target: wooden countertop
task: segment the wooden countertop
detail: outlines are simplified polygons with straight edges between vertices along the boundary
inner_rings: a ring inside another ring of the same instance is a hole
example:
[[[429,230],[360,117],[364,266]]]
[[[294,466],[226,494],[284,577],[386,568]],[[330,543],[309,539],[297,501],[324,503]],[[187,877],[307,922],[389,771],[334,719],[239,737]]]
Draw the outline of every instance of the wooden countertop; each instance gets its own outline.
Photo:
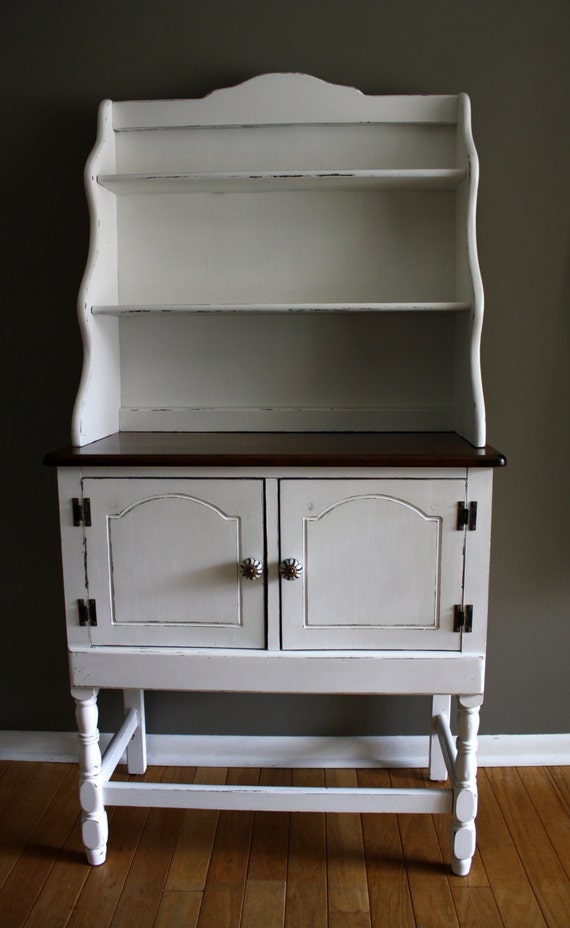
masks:
[[[46,455],[44,464],[65,467],[71,466],[182,467],[225,466],[382,467],[487,467],[504,466],[507,458],[489,445],[478,449],[453,432],[433,433],[312,433],[146,432],[119,432],[82,447],[68,446]]]

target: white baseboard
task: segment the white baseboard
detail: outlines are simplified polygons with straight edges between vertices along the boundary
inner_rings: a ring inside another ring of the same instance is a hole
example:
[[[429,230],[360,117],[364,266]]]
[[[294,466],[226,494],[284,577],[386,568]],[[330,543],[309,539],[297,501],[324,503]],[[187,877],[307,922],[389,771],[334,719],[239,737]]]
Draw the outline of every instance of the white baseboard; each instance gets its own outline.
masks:
[[[428,763],[428,738],[424,736],[338,737],[270,737],[155,735],[147,736],[148,760],[150,764],[180,766],[329,767],[426,767]],[[479,737],[478,766],[547,766],[570,765],[570,734],[538,734],[534,735],[483,735]],[[77,737],[74,732],[35,732],[0,731],[0,760],[75,762],[78,756]],[[102,749],[108,744],[111,736],[102,734],[101,740]]]

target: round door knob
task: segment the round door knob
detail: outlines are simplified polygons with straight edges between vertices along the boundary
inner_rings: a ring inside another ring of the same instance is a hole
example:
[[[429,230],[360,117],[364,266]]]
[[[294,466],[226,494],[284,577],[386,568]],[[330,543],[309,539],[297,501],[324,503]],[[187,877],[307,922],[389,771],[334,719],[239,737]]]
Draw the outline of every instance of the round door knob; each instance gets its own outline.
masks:
[[[280,573],[283,579],[290,581],[298,579],[301,577],[303,569],[302,564],[295,558],[288,558],[283,561],[280,566]]]
[[[242,561],[240,567],[241,575],[245,578],[251,580],[255,580],[261,577],[263,573],[263,565],[258,559],[249,557]]]

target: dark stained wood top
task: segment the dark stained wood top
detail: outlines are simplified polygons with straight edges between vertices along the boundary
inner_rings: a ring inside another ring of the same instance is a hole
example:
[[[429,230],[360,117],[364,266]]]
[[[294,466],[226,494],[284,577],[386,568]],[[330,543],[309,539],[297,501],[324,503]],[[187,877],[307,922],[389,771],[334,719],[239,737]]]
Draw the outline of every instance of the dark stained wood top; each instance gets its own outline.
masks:
[[[43,463],[56,466],[197,467],[211,466],[268,467],[296,466],[311,467],[456,467],[505,466],[506,458],[491,446],[476,448],[455,433],[262,433],[182,432],[178,433],[134,432],[119,432],[82,447],[68,446],[47,455]]]

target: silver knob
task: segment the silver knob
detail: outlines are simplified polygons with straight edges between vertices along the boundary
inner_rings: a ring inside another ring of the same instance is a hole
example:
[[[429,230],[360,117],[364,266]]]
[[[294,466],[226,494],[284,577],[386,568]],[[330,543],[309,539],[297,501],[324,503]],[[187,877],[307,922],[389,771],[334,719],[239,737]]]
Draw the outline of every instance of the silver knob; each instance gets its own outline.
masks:
[[[301,577],[303,569],[302,564],[295,558],[288,558],[283,561],[280,566],[280,573],[283,579],[290,581],[299,579]]]
[[[241,575],[245,578],[251,580],[255,580],[259,578],[263,575],[263,565],[258,559],[249,557],[243,560],[240,566]]]

